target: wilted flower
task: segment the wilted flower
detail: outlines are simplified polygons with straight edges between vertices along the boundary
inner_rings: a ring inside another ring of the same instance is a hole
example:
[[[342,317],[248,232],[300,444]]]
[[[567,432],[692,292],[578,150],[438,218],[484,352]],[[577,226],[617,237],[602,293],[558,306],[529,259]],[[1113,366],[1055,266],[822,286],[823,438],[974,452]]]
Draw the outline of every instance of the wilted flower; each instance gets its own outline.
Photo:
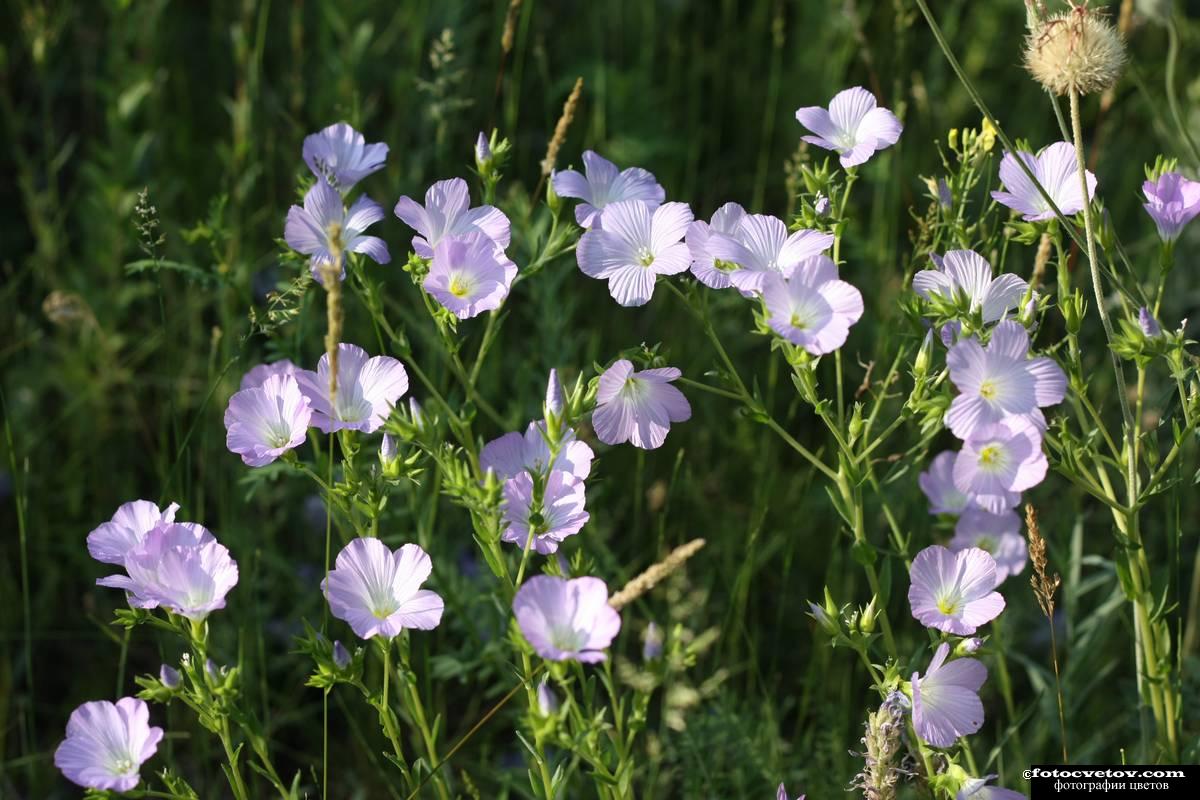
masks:
[[[904,127],[890,110],[877,106],[876,97],[861,87],[853,87],[840,92],[831,100],[828,110],[821,107],[803,107],[794,112],[798,122],[814,134],[801,137],[806,141],[819,147],[837,152],[842,166],[848,168],[864,163],[877,151],[896,144]]]
[[[978,506],[993,513],[999,513],[1012,508],[1019,502],[1021,492],[1036,486],[1044,479],[1049,464],[1041,447],[1042,433],[1032,422],[1019,417],[1010,417],[999,423],[980,426],[971,437],[966,440],[956,459],[954,470],[955,484],[960,491],[972,494]]]
[[[950,550],[956,552],[974,547],[982,549],[991,555],[996,563],[996,585],[1002,583],[1007,577],[1018,574],[1023,570],[1027,557],[1027,547],[1021,532],[1021,520],[1015,511],[1007,510],[1000,513],[994,513],[978,508],[970,508],[965,511],[956,524],[955,534],[948,546]]]
[[[556,552],[560,543],[566,538],[579,532],[589,519],[589,515],[585,510],[585,491],[583,482],[563,471],[551,471],[539,495],[535,490],[535,479],[526,471],[504,482],[502,504],[504,529],[500,539],[525,548],[528,537],[533,536],[532,549],[541,554],[546,555]]]
[[[1005,320],[996,325],[986,349],[973,338],[958,341],[946,355],[950,378],[959,391],[946,414],[946,421],[952,432],[961,439],[969,438],[982,427],[1015,417],[1028,420],[1039,428],[1045,428],[1044,418],[1039,408],[1062,402],[1066,391],[1066,376],[1058,364],[1048,357],[1028,358],[1030,343],[1028,332],[1017,321]]]
[[[517,272],[517,267],[495,244],[493,240],[481,232],[476,231],[470,233],[443,237],[434,248],[430,269],[422,284],[423,289],[459,319],[471,318],[483,312],[498,309],[505,299]]]
[[[787,278],[772,275],[763,286],[763,298],[768,312],[767,323],[775,331],[790,342],[802,347],[809,353],[817,356],[835,351],[845,343],[850,328],[863,314],[863,301],[860,292],[852,285],[839,279],[836,265],[827,256],[819,255],[802,260]]]
[[[1028,152],[1006,153],[1000,163],[999,176],[1006,191],[992,191],[991,196],[998,202],[1021,213],[1026,221],[1043,221],[1055,218],[1055,214],[1036,187],[1017,163],[1017,157],[1027,165],[1062,214],[1069,215],[1080,212],[1095,194],[1096,178],[1090,171],[1086,172],[1088,199],[1083,198],[1073,144],[1064,141],[1049,145],[1036,156]]]
[[[413,251],[423,258],[433,258],[436,246],[443,238],[478,232],[490,238],[501,252],[509,246],[511,234],[510,221],[504,213],[489,204],[471,209],[468,184],[461,177],[435,182],[426,192],[424,207],[405,195],[400,198],[394,209],[395,215],[420,234],[412,239]]]
[[[736,263],[718,261],[710,250],[709,241],[712,234],[720,234],[731,237],[737,237],[742,220],[746,215],[742,206],[733,202],[722,205],[713,215],[708,223],[697,219],[689,225],[686,235],[686,241],[692,261],[690,269],[694,276],[708,287],[715,289],[724,289],[733,285],[729,274],[740,267]]]
[[[252,467],[261,467],[273,462],[284,453],[304,443],[313,412],[308,398],[304,396],[295,377],[287,374],[272,374],[259,387],[240,390],[231,397],[224,416],[224,423],[227,430],[227,446],[230,451],[241,456],[245,464]]]
[[[142,542],[150,531],[161,523],[172,523],[179,506],[176,502],[161,511],[156,503],[146,500],[138,500],[122,504],[115,513],[110,521],[102,524],[88,534],[87,544],[90,555],[97,561],[123,566],[126,554]]]
[[[972,505],[972,498],[958,490],[954,483],[953,470],[957,454],[953,451],[942,451],[931,461],[929,469],[921,473],[918,478],[919,486],[930,502],[930,514],[959,514]]]
[[[388,146],[384,143],[366,144],[364,136],[346,123],[342,122],[327,127],[319,132],[306,137],[303,144],[303,158],[314,175],[325,180],[344,193],[361,179],[383,168],[388,152]]]
[[[588,477],[594,453],[586,443],[576,440],[574,431],[566,430],[561,434],[558,454],[551,465],[549,447],[545,440],[545,422],[531,422],[523,435],[513,431],[487,443],[479,453],[481,471],[493,470],[499,479],[505,480],[526,472],[536,474],[552,470],[565,472],[580,480]]]
[[[1190,180],[1175,171],[1162,174],[1156,181],[1146,181],[1143,185],[1143,191],[1147,201],[1143,206],[1155,222],[1160,236],[1164,242],[1172,242],[1177,239],[1183,227],[1200,213],[1200,182]]]
[[[432,566],[430,558],[422,548],[415,544],[406,544],[392,552],[380,539],[360,537],[353,540],[341,550],[336,559],[336,566],[321,583],[322,590],[328,600],[333,616],[348,623],[358,637],[367,639],[379,635],[389,640],[406,628],[430,630],[439,626],[444,608],[443,599],[434,592],[419,588],[431,575]]]
[[[238,582],[238,567],[226,548],[218,542],[207,529],[197,523],[160,523],[134,548],[125,555],[124,564],[127,574],[110,576],[96,580],[98,585],[123,589],[127,592],[130,605],[136,608],[151,609],[161,607],[194,621],[202,621],[213,611],[224,608],[226,595]]]
[[[545,575],[537,575],[526,581],[517,592],[513,602],[514,613],[522,634],[540,657],[553,661],[576,660],[587,663],[604,661],[606,656],[603,650],[609,646],[621,627],[620,614],[608,604],[608,591],[605,582],[595,577],[583,577],[569,580]]]
[[[913,722],[919,736],[928,744],[937,747],[951,747],[959,737],[975,733],[981,728],[984,720],[984,711],[978,692],[987,677],[987,668],[977,660],[969,658],[957,659],[945,664],[949,651],[949,644],[943,642],[937,649],[923,677],[914,672],[911,679],[913,700]]]
[[[59,745],[54,754],[54,764],[72,783],[90,789],[128,792],[139,784],[139,767],[154,755],[163,736],[163,728],[149,726],[149,708],[143,700],[126,696],[116,702],[100,701],[84,703],[73,711],[67,725],[65,740]]]
[[[779,275],[788,278],[802,262],[819,255],[834,243],[834,235],[813,230],[801,229],[789,234],[786,225],[779,219],[768,215],[752,214],[743,216],[735,234],[729,236],[713,230],[706,244],[709,254],[725,263],[738,266],[728,273],[730,282],[744,293],[762,292],[769,277]]]
[[[582,272],[590,277],[607,280],[611,296],[622,306],[640,306],[651,300],[657,275],[672,275],[688,270],[691,259],[687,245],[680,241],[694,218],[687,204],[674,202],[661,205],[655,208],[640,200],[624,200],[606,205],[603,229],[594,227],[582,236],[577,247],[577,262]]]
[[[664,202],[665,191],[652,174],[642,168],[632,167],[621,171],[612,163],[589,149],[582,154],[586,176],[575,170],[558,171],[552,177],[553,189],[558,196],[581,199],[575,210],[576,221],[583,228],[600,228],[603,213],[609,205],[622,201],[643,201],[653,210]]]
[[[293,375],[298,368],[293,362],[285,358],[273,362],[257,365],[249,370],[243,377],[239,385],[240,390],[259,387],[272,375]]]
[[[996,618],[1005,608],[1005,600],[994,588],[997,584],[996,563],[988,553],[976,547],[955,552],[935,544],[920,551],[912,562],[908,597],[913,617],[927,627],[958,635],[972,635],[978,627]]]
[[[408,377],[403,365],[396,359],[385,356],[368,357],[366,351],[354,344],[340,343],[338,347],[338,371],[335,403],[332,407],[329,400],[329,354],[321,355],[317,371],[299,370],[295,376],[301,391],[310,401],[312,408],[311,424],[326,433],[344,429],[373,433],[383,425],[396,402],[408,389]]]
[[[933,259],[937,269],[919,271],[913,276],[912,287],[918,295],[927,299],[935,295],[952,302],[961,297],[967,300],[970,312],[981,312],[984,323],[996,322],[1017,308],[1028,289],[1028,283],[1015,275],[1006,273],[993,278],[991,267],[983,257],[971,250],[951,250],[940,259]]]
[[[339,257],[338,267],[344,280],[345,274],[345,254],[349,252],[363,253],[379,264],[389,264],[390,256],[385,242],[378,237],[364,235],[365,229],[384,218],[383,208],[364,195],[359,197],[347,212],[340,194],[323,180],[317,180],[306,194],[303,207],[294,205],[289,210],[285,226],[285,240],[290,247],[298,252],[311,256],[310,267],[314,279],[322,282],[321,267],[333,262],[335,251]]]
[[[632,362],[621,358],[607,369],[600,377],[592,423],[598,437],[602,442],[612,445],[628,442],[643,449],[655,449],[664,442],[671,423],[685,421],[691,417],[691,408],[685,396],[669,383],[680,377],[681,373],[677,368],[663,368],[635,371]]]

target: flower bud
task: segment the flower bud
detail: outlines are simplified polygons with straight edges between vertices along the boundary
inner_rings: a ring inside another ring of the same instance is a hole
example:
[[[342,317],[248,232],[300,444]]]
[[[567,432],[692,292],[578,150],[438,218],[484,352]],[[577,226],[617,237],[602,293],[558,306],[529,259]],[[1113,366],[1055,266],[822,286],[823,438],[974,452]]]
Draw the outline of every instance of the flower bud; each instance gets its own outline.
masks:
[[[546,392],[544,407],[545,412],[548,417],[552,415],[558,417],[563,413],[564,405],[564,400],[563,389],[558,377],[556,369],[552,368],[549,374]]]
[[[181,675],[178,670],[164,663],[160,669],[160,682],[167,688],[172,690],[178,688],[181,684]]]
[[[818,193],[813,202],[813,207],[814,211],[818,217],[827,217],[831,209],[831,203],[829,198],[822,193]]]
[[[932,361],[932,352],[934,336],[934,332],[931,328],[926,334],[919,351],[914,361],[913,370],[914,376],[919,379],[927,375]]]
[[[222,671],[213,659],[210,658],[206,660],[205,666],[205,670],[210,681],[214,683],[220,683],[222,679]]]
[[[1162,335],[1162,328],[1146,306],[1139,309],[1138,321],[1139,326],[1146,337],[1155,338]]]
[[[548,685],[547,681],[544,677],[539,683],[537,689],[537,698],[539,709],[543,715],[548,716],[552,715],[558,710],[559,704],[558,698],[554,692]]]
[[[401,464],[399,457],[399,443],[394,436],[385,433],[379,450],[379,458],[384,476],[388,478],[398,478]]]
[[[546,190],[546,202],[551,213],[557,216],[562,204],[561,199],[557,194],[554,188],[554,180],[548,180]]]
[[[480,130],[476,141],[474,151],[476,166],[480,173],[486,173],[490,167],[492,158],[492,151],[488,140],[484,133]]]
[[[350,664],[352,659],[350,653],[342,644],[339,640],[335,640],[332,649],[332,656],[334,664],[341,670],[345,670]]]
[[[874,631],[875,623],[877,616],[877,611],[874,596],[871,601],[861,611],[858,622],[858,629],[865,634],[869,634]]]
[[[954,652],[956,656],[965,656],[973,654],[980,650],[984,643],[982,638],[976,637],[970,637],[961,640],[956,646]]]
[[[643,637],[643,659],[646,661],[656,660],[662,656],[664,639],[663,633],[660,627],[654,622],[650,622],[645,631]]]

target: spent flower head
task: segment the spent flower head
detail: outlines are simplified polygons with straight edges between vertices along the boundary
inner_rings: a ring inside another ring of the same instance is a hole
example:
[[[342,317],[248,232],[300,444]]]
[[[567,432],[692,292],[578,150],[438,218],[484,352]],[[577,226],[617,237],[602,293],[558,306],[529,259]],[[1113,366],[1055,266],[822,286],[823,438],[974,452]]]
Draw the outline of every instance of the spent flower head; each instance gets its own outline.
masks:
[[[1057,95],[1079,94],[1084,95],[1101,92],[1115,85],[1127,60],[1124,43],[1121,35],[1103,15],[1082,3],[1073,5],[1070,10],[1049,17],[1033,28],[1028,36],[1024,57],[1026,69],[1047,91]]]

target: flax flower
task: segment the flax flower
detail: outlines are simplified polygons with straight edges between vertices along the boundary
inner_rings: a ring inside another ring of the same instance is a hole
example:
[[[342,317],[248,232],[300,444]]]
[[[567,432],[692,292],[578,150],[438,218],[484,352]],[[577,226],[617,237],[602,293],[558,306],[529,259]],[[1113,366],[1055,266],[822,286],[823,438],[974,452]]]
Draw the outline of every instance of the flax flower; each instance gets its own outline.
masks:
[[[693,219],[691,209],[684,203],[667,203],[654,208],[640,200],[624,200],[606,206],[603,229],[594,228],[584,233],[577,246],[577,262],[581,271],[590,277],[607,280],[610,294],[622,306],[642,306],[651,300],[657,276],[678,274],[688,269],[692,260],[688,246],[681,241]]]
[[[1025,221],[1045,221],[1055,218],[1054,212],[1018,163],[1018,158],[1027,165],[1062,214],[1071,215],[1080,212],[1095,194],[1096,178],[1090,171],[1086,172],[1088,196],[1085,201],[1081,188],[1074,146],[1066,141],[1052,144],[1036,155],[1027,152],[1005,153],[999,168],[999,176],[1005,190],[992,191],[991,196],[998,202],[1024,215]]]
[[[360,537],[352,541],[337,555],[335,567],[321,584],[333,616],[348,623],[356,635],[364,640],[379,635],[390,640],[406,628],[431,630],[440,624],[444,606],[442,598],[434,592],[420,588],[431,575],[432,563],[425,551],[416,544],[406,544],[392,552],[377,538]]]
[[[586,175],[574,170],[557,171],[552,178],[554,192],[561,197],[576,198],[582,201],[575,208],[576,223],[585,228],[600,228],[605,208],[613,203],[629,200],[646,202],[652,210],[662,204],[665,198],[665,191],[652,174],[643,169],[635,167],[620,170],[611,162],[589,150],[582,155]]]
[[[890,110],[877,106],[876,97],[862,87],[853,87],[840,92],[831,100],[828,110],[821,107],[802,107],[795,112],[796,120],[813,133],[802,137],[806,142],[838,153],[842,167],[847,168],[863,164],[876,152],[897,143],[904,127]]]
[[[984,720],[984,709],[978,693],[987,677],[987,669],[981,662],[971,658],[956,659],[946,663],[950,644],[943,642],[937,649],[924,675],[919,677],[914,671],[911,679],[913,700],[912,704],[913,722],[918,735],[929,745],[943,748],[952,746],[959,737],[975,733],[981,728]]]
[[[122,793],[132,790],[140,782],[139,767],[154,755],[163,736],[163,728],[149,726],[149,708],[143,700],[127,696],[115,702],[95,701],[85,703],[73,711],[68,722],[65,739],[54,753],[54,765],[72,782],[84,788]]]
[[[423,206],[407,196],[402,196],[395,206],[393,213],[419,234],[412,241],[413,251],[423,258],[433,258],[436,246],[444,237],[480,232],[492,240],[501,252],[509,246],[511,235],[510,221],[504,213],[489,204],[471,209],[468,184],[461,177],[436,182],[427,190]]]
[[[369,357],[364,349],[352,344],[342,343],[338,345],[338,376],[335,402],[331,404],[329,398],[330,370],[328,353],[321,357],[316,371],[298,370],[295,376],[301,391],[309,400],[313,410],[311,424],[326,433],[344,429],[373,433],[383,425],[395,404],[407,391],[409,384],[404,366],[396,359],[384,356]]]
[[[763,287],[763,298],[768,314],[767,323],[779,335],[816,356],[835,351],[845,343],[850,327],[862,316],[864,306],[861,294],[854,286],[838,278],[837,269],[832,260],[822,254],[805,259],[795,266],[789,277],[772,276]]]
[[[997,584],[996,562],[987,552],[978,548],[969,548],[956,552],[935,544],[919,552],[912,562],[908,597],[913,617],[927,627],[962,636],[973,634],[978,627],[996,618],[1005,608],[1005,600],[994,588]]]
[[[690,405],[684,395],[669,383],[682,375],[677,368],[663,368],[635,371],[632,363],[625,359],[620,359],[607,369],[600,377],[592,423],[598,437],[601,441],[611,445],[629,442],[642,449],[656,449],[664,442],[671,423],[686,421],[691,415]]]
[[[540,657],[553,661],[575,660],[586,663],[596,663],[606,659],[604,652],[620,630],[621,622],[618,612],[608,605],[608,591],[605,582],[595,577],[583,577],[570,580],[539,574],[527,580],[517,592],[513,602],[514,613],[522,634]]]

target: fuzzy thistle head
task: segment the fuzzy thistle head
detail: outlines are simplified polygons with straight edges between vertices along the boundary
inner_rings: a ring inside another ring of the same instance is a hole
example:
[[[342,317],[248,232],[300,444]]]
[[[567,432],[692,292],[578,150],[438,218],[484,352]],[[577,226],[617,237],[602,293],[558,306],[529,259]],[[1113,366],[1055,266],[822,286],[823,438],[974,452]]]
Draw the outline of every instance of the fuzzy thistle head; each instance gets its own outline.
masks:
[[[1115,84],[1126,62],[1125,46],[1121,36],[1108,20],[1085,4],[1072,5],[1071,10],[1045,18],[1032,31],[1027,40],[1024,58],[1026,68],[1046,90],[1057,95],[1066,95],[1074,92],[1083,95],[1104,91]]]

